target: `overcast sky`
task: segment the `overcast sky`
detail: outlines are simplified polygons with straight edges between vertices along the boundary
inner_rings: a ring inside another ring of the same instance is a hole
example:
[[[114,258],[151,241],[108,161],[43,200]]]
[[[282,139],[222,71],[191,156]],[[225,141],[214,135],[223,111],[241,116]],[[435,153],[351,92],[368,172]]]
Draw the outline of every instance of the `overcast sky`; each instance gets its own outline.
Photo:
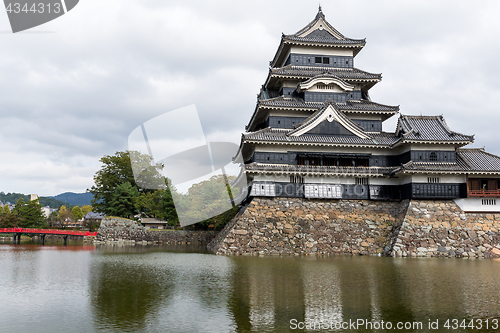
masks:
[[[73,10],[58,19],[23,33],[12,34],[6,13],[0,12],[0,191],[56,195],[65,191],[83,192],[93,184],[93,175],[100,168],[99,158],[127,148],[127,138],[136,127],[152,118],[184,106],[196,104],[208,140],[239,142],[241,133],[254,110],[257,94],[267,75],[269,62],[275,54],[282,33],[294,33],[313,20],[317,12],[318,2],[300,0],[246,1],[82,0]],[[370,0],[330,1],[321,4],[327,20],[348,38],[367,38],[367,46],[355,57],[355,67],[371,72],[383,74],[383,80],[369,92],[373,101],[391,105],[400,105],[402,114],[444,115],[451,129],[466,134],[476,134],[475,147],[484,147],[491,152],[500,155],[498,102],[500,93],[498,57],[500,53],[500,1],[386,1]],[[394,131],[397,116],[384,123],[384,131]]]

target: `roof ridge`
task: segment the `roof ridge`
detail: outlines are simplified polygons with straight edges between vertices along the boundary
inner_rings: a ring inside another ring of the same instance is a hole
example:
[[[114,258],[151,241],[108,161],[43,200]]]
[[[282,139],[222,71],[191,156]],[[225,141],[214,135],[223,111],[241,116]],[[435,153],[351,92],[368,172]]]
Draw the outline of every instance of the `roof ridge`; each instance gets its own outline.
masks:
[[[468,135],[458,132],[451,130],[448,126],[443,116],[441,115],[437,117],[439,122],[450,134],[450,136],[459,135],[460,135],[471,138],[472,141],[474,139],[474,135]]]
[[[288,35],[282,35],[287,36],[297,36],[308,31],[310,29],[320,20],[322,19],[327,26],[335,33],[340,37],[340,40],[348,40],[351,38],[347,38],[330,24],[326,19],[326,17],[322,11],[321,5],[320,7],[319,5],[318,12],[313,21],[312,21],[305,26],[294,34]],[[335,35],[334,37],[338,39]]]
[[[467,150],[477,150],[481,151],[486,152],[484,147],[480,147],[474,148],[476,147],[468,147],[470,148],[464,147],[459,147],[461,148],[457,148],[457,150],[462,150],[460,151]]]
[[[476,150],[493,157],[500,159],[500,156],[496,155],[486,151],[485,148],[465,148],[468,150]]]

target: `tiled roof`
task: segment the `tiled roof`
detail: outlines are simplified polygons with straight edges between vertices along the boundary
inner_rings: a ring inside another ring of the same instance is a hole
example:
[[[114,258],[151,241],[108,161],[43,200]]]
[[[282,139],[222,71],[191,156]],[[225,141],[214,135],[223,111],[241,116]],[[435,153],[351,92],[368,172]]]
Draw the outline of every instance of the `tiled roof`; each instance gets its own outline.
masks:
[[[258,105],[263,106],[277,107],[309,109],[312,110],[320,108],[324,104],[320,102],[306,102],[301,98],[288,98],[281,95],[281,96],[269,99],[258,100]]]
[[[361,47],[365,45],[365,40],[363,39],[357,40],[348,38],[343,35],[330,24],[326,21],[325,16],[322,11],[320,7],[318,12],[314,20],[307,25],[296,33],[289,35],[283,35],[283,39],[285,40],[301,42],[324,43],[330,44],[343,45],[348,45],[361,46]],[[317,22],[322,19],[327,28],[331,29],[336,36],[326,37],[312,36],[308,35],[304,37],[298,37],[301,35],[312,29]]]
[[[344,80],[362,80],[379,81],[383,78],[381,74],[375,74],[360,70],[356,68],[343,68],[325,67],[303,66],[298,66],[289,65],[278,68],[270,69],[270,76],[283,76],[287,77],[310,78],[323,74],[330,74]]]
[[[368,112],[372,111],[379,112],[397,113],[399,110],[399,106],[390,106],[381,104],[366,100],[350,100],[343,103],[337,102],[337,107],[342,111],[362,112],[363,111]],[[258,105],[263,106],[307,109],[312,110],[317,109],[323,106],[323,102],[306,102],[300,98],[288,98],[283,96],[279,96],[271,99],[261,100],[258,101]]]
[[[248,172],[256,171],[257,172],[262,171],[291,173],[318,174],[330,174],[334,173],[343,174],[363,174],[372,176],[377,175],[381,176],[390,174],[393,171],[394,167],[351,167],[329,166],[312,166],[280,164],[266,164],[253,162],[245,165],[245,170]]]
[[[417,162],[413,162],[411,161],[401,166],[397,171],[443,172],[475,173],[500,173],[500,157],[486,152],[480,148],[460,148],[456,150],[457,154],[457,158],[456,163]]]
[[[314,80],[318,78],[328,78],[335,79],[341,81],[343,82],[341,83],[345,83],[341,78],[336,75],[332,73],[321,73],[306,80],[300,83],[299,86],[307,84]]]
[[[256,141],[282,143],[301,143],[335,145],[365,145],[385,148],[392,145],[400,139],[393,134],[395,133],[387,133],[383,132],[379,133],[369,133],[371,139],[365,139],[355,136],[325,135],[312,135],[288,136],[286,135],[292,130],[288,129],[278,129],[266,128],[255,132],[244,134],[242,138],[246,141]]]
[[[492,154],[485,151],[481,148],[468,148],[457,149],[457,159],[460,158],[463,162],[469,166],[471,171],[484,171],[486,172],[491,171],[495,171],[500,172],[500,157]]]
[[[344,103],[337,103],[340,110],[345,111],[371,111],[384,112],[397,113],[399,110],[399,106],[392,106],[381,104],[366,100],[351,100]]]
[[[450,130],[442,116],[415,116],[401,115],[398,121],[397,135],[402,136],[404,140],[422,141],[459,142],[473,142],[474,137],[458,133]]]
[[[464,172],[467,167],[460,163],[449,163],[427,162],[418,162],[410,161],[400,167],[400,170],[411,171],[421,171],[430,172],[437,171],[441,172],[450,171],[455,171]]]
[[[365,45],[366,41],[363,39],[359,40],[351,39],[347,39],[343,40],[332,37],[328,37],[310,36],[301,37],[293,35],[284,35],[283,40],[285,41],[310,43],[327,44],[334,46],[340,45],[343,46],[356,46],[361,47]]]

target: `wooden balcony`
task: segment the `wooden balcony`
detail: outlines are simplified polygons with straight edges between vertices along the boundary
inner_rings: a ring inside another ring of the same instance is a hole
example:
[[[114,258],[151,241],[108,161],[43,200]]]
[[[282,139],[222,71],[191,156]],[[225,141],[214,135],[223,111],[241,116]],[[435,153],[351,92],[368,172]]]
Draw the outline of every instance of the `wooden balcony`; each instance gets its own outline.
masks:
[[[468,195],[470,197],[500,197],[500,190],[469,190]]]

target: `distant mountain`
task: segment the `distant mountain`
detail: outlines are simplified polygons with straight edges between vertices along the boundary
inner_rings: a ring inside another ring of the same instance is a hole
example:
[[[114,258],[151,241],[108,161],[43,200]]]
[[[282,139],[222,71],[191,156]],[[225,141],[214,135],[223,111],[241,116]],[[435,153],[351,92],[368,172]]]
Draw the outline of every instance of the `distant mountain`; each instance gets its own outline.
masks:
[[[12,204],[16,204],[21,197],[27,203],[30,199],[30,195],[23,194],[19,193],[4,193],[3,190],[0,194],[0,202],[4,203],[8,202]],[[62,205],[70,205],[66,202],[58,200],[52,197],[39,197],[39,203],[43,206],[48,206],[51,208],[58,208]]]
[[[67,192],[51,197],[60,201],[66,202],[72,205],[82,206],[85,205],[91,205],[91,201],[93,198],[93,194],[91,193],[80,193]]]

